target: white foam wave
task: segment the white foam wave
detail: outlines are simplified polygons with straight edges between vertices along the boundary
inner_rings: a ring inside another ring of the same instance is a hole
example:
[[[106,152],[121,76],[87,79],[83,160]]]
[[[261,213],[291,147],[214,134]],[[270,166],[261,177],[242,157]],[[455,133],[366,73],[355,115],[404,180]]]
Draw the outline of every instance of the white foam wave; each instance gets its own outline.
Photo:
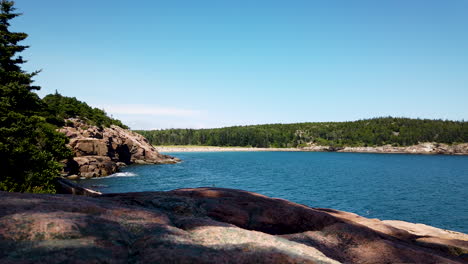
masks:
[[[133,177],[138,176],[138,174],[131,172],[120,172],[107,176],[103,177],[91,178],[94,179],[101,179],[105,178],[122,177]]]

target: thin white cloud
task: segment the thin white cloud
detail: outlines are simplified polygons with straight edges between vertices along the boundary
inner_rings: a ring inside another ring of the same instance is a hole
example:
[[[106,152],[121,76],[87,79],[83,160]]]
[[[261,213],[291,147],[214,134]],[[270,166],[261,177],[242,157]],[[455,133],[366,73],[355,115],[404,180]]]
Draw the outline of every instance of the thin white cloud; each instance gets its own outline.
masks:
[[[138,105],[106,105],[102,107],[107,113],[115,115],[136,115],[159,116],[167,116],[184,117],[188,117],[199,116],[201,113],[201,111],[195,110],[175,108],[163,107],[154,106],[146,105]]]

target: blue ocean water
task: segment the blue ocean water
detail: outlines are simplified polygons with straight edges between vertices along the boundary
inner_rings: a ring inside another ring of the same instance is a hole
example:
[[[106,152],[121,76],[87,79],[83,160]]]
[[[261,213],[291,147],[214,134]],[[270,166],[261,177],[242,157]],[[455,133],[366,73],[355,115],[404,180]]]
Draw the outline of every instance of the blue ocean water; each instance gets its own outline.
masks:
[[[80,184],[106,193],[169,190],[180,188],[210,186],[242,189],[288,200],[313,207],[330,208],[352,212],[370,218],[401,220],[425,224],[468,233],[468,156],[422,155],[344,153],[304,152],[201,152],[199,153],[169,153],[184,160],[181,164],[163,165],[135,165],[124,168],[122,172],[110,177],[87,180],[81,180]]]

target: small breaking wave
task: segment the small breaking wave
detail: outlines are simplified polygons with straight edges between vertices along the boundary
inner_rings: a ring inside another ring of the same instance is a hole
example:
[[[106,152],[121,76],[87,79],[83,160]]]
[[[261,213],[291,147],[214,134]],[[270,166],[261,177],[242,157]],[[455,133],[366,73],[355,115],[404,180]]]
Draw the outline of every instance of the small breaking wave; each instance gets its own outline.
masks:
[[[138,174],[131,172],[117,172],[119,173],[115,173],[111,175],[103,177],[99,177],[93,178],[91,179],[101,179],[106,178],[123,177],[133,177],[138,176]]]

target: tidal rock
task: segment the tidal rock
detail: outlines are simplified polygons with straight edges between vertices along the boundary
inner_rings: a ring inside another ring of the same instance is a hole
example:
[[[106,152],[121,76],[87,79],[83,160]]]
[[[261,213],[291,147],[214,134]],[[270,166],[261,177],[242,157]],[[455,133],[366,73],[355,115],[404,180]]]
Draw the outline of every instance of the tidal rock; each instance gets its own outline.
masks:
[[[75,174],[76,175],[70,175],[66,177],[68,180],[76,180],[80,179],[80,176],[79,176]]]
[[[215,188],[200,188],[196,189],[182,189],[166,192],[148,192],[98,195],[94,197],[8,193],[0,192],[0,263],[340,263],[466,263],[464,256],[468,251],[468,235],[427,226],[397,221],[384,221],[369,219],[350,213],[329,209],[308,207],[280,199],[270,198],[259,194],[238,190]]]
[[[57,189],[60,193],[67,194],[77,195],[88,196],[97,196],[103,194],[101,193],[90,189],[84,188],[73,182],[62,178],[56,178],[56,185]]]
[[[299,148],[303,151],[319,151],[342,152],[347,152],[370,153],[394,153],[417,154],[436,154],[459,155],[468,155],[468,143],[455,144],[451,145],[441,143],[429,142],[424,142],[412,146],[400,147],[389,145],[370,147],[333,147],[321,146],[313,144],[310,144],[306,147]]]
[[[100,128],[95,126],[91,126],[79,119],[74,118],[66,120],[66,126],[59,130],[70,138],[69,146],[73,150],[75,157],[71,160],[65,161],[65,166],[64,170],[67,174],[71,175],[75,174],[81,177],[89,178],[107,176],[118,171],[120,167],[131,164],[170,164],[180,162],[179,159],[166,155],[161,154],[142,136],[129,130],[113,125],[107,128]]]

